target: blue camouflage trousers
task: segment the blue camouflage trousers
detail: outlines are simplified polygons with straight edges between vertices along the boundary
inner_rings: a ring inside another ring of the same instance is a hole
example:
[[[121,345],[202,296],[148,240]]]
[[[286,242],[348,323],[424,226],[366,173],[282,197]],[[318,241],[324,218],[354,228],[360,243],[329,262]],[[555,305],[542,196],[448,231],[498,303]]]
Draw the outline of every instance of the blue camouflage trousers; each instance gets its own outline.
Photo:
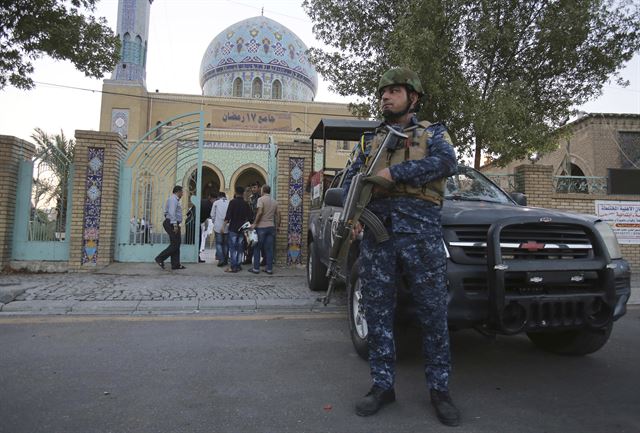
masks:
[[[395,349],[393,329],[397,290],[401,277],[408,286],[417,308],[418,317],[422,330],[422,349],[425,361],[425,376],[429,388],[444,391],[448,390],[448,382],[451,368],[447,314],[446,259],[440,227],[434,227],[433,232],[416,234],[390,233],[391,239],[376,245],[374,237],[366,231],[361,247],[359,272],[365,317],[367,321],[370,371],[374,385],[384,389],[393,388],[395,377]]]

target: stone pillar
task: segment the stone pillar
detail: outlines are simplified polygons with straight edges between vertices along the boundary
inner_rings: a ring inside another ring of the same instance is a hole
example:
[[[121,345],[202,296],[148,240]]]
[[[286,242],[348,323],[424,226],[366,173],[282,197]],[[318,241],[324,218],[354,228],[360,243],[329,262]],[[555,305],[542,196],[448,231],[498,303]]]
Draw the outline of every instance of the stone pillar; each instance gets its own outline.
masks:
[[[312,151],[310,143],[294,142],[296,143],[279,143],[277,157],[278,207],[282,220],[282,224],[276,236],[276,263],[280,265],[304,265],[306,261],[306,240],[308,228],[308,219],[311,195],[308,189],[308,181],[312,168]]]
[[[16,191],[18,180],[18,172],[21,161],[31,159],[35,151],[35,146],[28,142],[12,136],[0,135],[0,238],[0,270],[4,269],[8,265],[11,258],[11,252],[13,240],[13,232],[16,203]]]
[[[515,177],[516,191],[526,194],[528,206],[539,207],[550,207],[554,193],[553,178],[553,167],[549,165],[536,165],[528,164],[515,167]]]
[[[76,144],[74,159],[73,193],[71,231],[70,236],[69,271],[87,271],[106,266],[114,261],[117,223],[118,193],[120,170],[120,161],[126,156],[126,145],[118,133],[76,130],[75,134]]]

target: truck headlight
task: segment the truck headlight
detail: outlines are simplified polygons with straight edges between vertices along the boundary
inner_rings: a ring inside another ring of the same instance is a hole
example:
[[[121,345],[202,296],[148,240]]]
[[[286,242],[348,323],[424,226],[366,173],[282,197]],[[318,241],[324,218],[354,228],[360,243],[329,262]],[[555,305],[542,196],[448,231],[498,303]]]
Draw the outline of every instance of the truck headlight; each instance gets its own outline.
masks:
[[[620,247],[614,232],[608,223],[601,221],[596,223],[595,222],[595,227],[598,232],[604,241],[605,245],[607,249],[611,259],[618,259],[622,258]]]

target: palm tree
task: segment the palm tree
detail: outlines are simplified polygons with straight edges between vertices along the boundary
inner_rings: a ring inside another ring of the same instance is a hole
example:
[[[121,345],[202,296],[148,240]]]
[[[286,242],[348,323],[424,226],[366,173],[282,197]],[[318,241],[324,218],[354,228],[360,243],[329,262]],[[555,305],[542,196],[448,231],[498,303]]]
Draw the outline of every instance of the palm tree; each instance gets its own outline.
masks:
[[[45,199],[47,204],[55,200],[56,223],[57,231],[64,231],[66,226],[66,205],[68,197],[68,192],[67,188],[75,149],[75,140],[67,138],[62,131],[54,136],[48,134],[40,128],[35,128],[34,133],[30,136],[35,142],[36,146],[34,161],[38,168],[38,173],[47,172],[51,175],[47,178],[43,178],[39,175],[33,180],[36,187],[35,204],[36,208],[40,199]]]

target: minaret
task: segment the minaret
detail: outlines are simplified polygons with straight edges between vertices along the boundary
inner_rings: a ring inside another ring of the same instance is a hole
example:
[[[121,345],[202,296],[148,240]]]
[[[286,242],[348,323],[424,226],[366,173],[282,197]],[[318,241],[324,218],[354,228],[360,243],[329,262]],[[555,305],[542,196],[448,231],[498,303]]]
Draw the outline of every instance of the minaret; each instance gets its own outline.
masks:
[[[121,42],[121,57],[111,78],[112,80],[132,82],[130,84],[139,84],[145,87],[146,73],[146,66],[147,46],[149,30],[150,8],[153,0],[119,0],[118,9],[117,34]]]

